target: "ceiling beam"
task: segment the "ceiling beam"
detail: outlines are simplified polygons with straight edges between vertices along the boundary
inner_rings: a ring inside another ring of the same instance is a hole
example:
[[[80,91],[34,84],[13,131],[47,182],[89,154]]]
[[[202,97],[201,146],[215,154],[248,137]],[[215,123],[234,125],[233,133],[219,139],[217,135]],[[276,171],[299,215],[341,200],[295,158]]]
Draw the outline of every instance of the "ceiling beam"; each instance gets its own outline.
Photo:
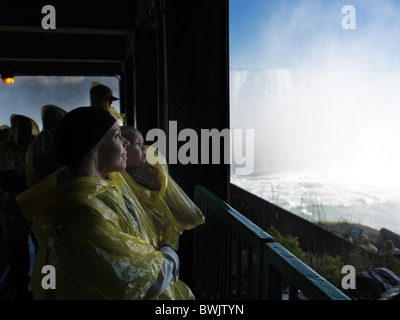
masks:
[[[10,74],[15,76],[28,75],[37,75],[60,76],[78,75],[82,76],[97,75],[121,75],[125,69],[125,63],[102,63],[90,62],[92,63],[76,62],[72,63],[68,62],[57,62],[49,61],[38,63],[19,61],[21,62],[9,61],[0,61],[0,74]]]
[[[133,31],[128,29],[113,29],[91,28],[78,28],[58,27],[55,29],[44,29],[40,27],[28,26],[20,26],[4,25],[0,25],[0,32],[5,32],[28,33],[37,33],[60,34],[76,34],[99,35],[107,35],[114,36],[112,35],[125,36],[131,36]]]
[[[47,58],[43,59],[39,58],[4,58],[0,57],[0,61],[9,62],[22,62],[43,63],[48,63],[46,62],[55,63],[59,63],[57,62],[66,63],[93,63],[114,64],[120,64],[124,62],[123,60],[117,60],[85,59],[74,59],[64,58],[66,59],[60,58]]]

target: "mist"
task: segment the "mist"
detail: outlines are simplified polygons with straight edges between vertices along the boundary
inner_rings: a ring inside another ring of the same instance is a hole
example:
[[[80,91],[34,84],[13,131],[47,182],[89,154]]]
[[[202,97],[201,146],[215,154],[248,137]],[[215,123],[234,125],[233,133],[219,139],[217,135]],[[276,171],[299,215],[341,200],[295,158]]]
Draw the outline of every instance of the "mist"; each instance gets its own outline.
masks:
[[[396,184],[400,177],[400,154],[398,144],[400,133],[400,96],[398,92],[400,77],[400,5],[393,1],[288,1],[270,2],[264,17],[258,22],[257,50],[245,51],[231,55],[230,88],[231,128],[250,128],[255,130],[255,171],[268,173],[307,170],[340,172],[357,181],[363,180],[383,184]],[[354,5],[356,12],[356,30],[346,30],[342,28],[342,7],[347,4]]]

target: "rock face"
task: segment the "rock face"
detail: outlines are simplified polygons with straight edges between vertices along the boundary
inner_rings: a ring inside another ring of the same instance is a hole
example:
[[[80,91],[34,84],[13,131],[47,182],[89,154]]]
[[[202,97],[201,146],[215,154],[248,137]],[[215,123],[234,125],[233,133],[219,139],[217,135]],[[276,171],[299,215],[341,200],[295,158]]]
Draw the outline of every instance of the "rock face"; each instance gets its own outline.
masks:
[[[362,272],[356,275],[356,289],[348,290],[347,294],[354,299],[359,300],[400,300],[400,278],[394,273],[386,268],[378,268]]]

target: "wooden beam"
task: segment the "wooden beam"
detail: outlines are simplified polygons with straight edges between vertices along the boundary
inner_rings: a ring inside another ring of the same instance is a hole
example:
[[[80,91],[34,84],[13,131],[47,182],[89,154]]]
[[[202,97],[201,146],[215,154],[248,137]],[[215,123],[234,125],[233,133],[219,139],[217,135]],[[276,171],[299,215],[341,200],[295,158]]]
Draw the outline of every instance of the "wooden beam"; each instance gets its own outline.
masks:
[[[108,35],[112,36],[116,35],[121,36],[130,36],[133,30],[127,29],[113,29],[91,28],[78,28],[58,27],[55,29],[50,29],[46,30],[40,27],[28,26],[24,26],[0,25],[0,32],[4,32],[27,33],[36,33],[59,34],[75,34],[98,35]]]

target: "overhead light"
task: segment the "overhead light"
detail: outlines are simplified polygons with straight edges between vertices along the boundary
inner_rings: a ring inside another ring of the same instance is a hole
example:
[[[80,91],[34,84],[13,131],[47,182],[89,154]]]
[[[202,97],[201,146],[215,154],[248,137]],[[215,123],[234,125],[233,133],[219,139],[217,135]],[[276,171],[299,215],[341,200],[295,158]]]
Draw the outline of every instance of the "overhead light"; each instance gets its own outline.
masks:
[[[6,84],[13,84],[14,82],[14,78],[8,77],[6,78],[2,78],[2,82]]]
[[[2,75],[2,82],[6,84],[13,84],[14,82],[14,77],[11,75]]]

